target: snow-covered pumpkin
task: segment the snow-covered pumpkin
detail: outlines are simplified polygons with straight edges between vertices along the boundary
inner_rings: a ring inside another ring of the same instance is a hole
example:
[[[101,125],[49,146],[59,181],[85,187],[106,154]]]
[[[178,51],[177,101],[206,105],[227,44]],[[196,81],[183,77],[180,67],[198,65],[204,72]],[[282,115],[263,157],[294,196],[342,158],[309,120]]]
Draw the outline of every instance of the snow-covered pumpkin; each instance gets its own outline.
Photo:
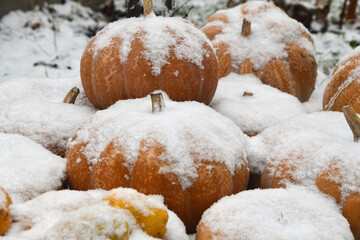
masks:
[[[11,224],[10,211],[9,206],[12,202],[12,201],[9,195],[4,189],[0,187],[0,236],[2,236],[6,233],[9,228]]]
[[[266,239],[311,239],[315,240],[340,239],[349,240],[353,239],[348,223],[344,217],[339,213],[338,206],[333,202],[320,193],[313,193],[302,187],[292,187],[288,189],[269,189],[263,190],[259,189],[246,191],[230,196],[223,198],[209,208],[203,215],[197,229],[196,240],[241,240],[245,239],[249,240]]]
[[[182,219],[189,232],[194,232],[202,213],[213,203],[222,197],[246,189],[248,181],[248,171],[245,147],[245,136],[233,122],[203,104],[196,102],[178,102],[172,101],[166,97],[166,106],[162,111],[158,112],[162,107],[154,99],[161,99],[160,95],[152,95],[154,114],[151,110],[150,96],[144,98],[119,101],[107,109],[96,113],[77,131],[68,146],[66,154],[67,160],[67,173],[69,185],[73,189],[83,190],[99,188],[110,189],[118,187],[131,187],[145,194],[159,194],[164,196],[165,204]]]
[[[219,61],[220,77],[224,76],[231,72],[236,72],[240,74],[246,74],[251,73],[257,75],[263,82],[295,96],[302,102],[307,101],[313,91],[317,74],[317,64],[315,58],[316,53],[311,35],[303,25],[295,20],[290,18],[279,8],[272,4],[262,1],[250,1],[234,8],[218,11],[209,18],[206,24],[202,29],[212,42],[217,50],[217,54]]]
[[[360,46],[355,49],[340,59],[340,60],[335,67],[331,80],[326,87],[323,97],[323,109],[331,111],[342,111],[342,107],[348,105],[352,105],[356,112],[360,114],[360,98],[359,94],[360,90]]]
[[[4,188],[10,195],[14,203],[24,202],[48,191],[60,189],[63,187],[66,176],[66,160],[52,153],[39,144],[25,137],[20,135],[0,133],[0,186]]]
[[[81,86],[81,82],[79,78],[69,79],[52,79],[18,78],[5,81],[0,83],[0,132],[23,135],[40,144],[57,155],[64,156],[68,139],[70,138],[83,121],[93,114],[96,110],[88,100]],[[77,96],[75,104],[69,104],[65,101],[74,100],[71,96]],[[79,86],[79,88],[74,88],[74,91],[68,91],[75,86]],[[70,93],[66,99],[67,93]]]
[[[14,204],[12,208],[12,217],[14,221],[11,229],[7,232],[6,237],[13,237],[17,239],[31,238],[32,239],[46,239],[44,240],[57,239],[61,240],[70,239],[121,239],[119,240],[136,239],[149,240],[154,238],[168,240],[188,240],[185,227],[179,218],[163,204],[161,197],[157,196],[150,197],[140,193],[132,189],[120,188],[109,191],[99,190],[79,191],[65,190],[48,192],[24,203],[18,204]]]
[[[180,18],[156,17],[148,5],[152,5],[152,0],[144,0],[144,18],[121,19],[108,25],[93,38],[84,51],[81,61],[80,69],[83,86],[88,97],[95,106],[102,109],[106,108],[121,99],[137,98],[144,97],[153,91],[161,89],[167,93],[172,100],[179,101],[195,100],[206,104],[210,103],[217,87],[218,75],[218,63],[216,55],[211,43],[204,34],[190,22]]]
[[[360,121],[354,111],[350,111],[351,107],[343,109],[346,113],[346,121],[342,113],[336,112],[320,112],[299,116],[267,129],[250,140],[249,157],[249,162],[255,164],[262,165],[263,171],[261,179],[261,188],[271,188],[286,187],[289,183],[293,184],[297,184],[320,190],[320,191],[333,197],[342,208],[342,212],[345,218],[349,221],[351,229],[356,239],[360,239],[360,150],[358,142],[354,142],[349,125],[354,129],[355,140],[359,141],[360,131]]]

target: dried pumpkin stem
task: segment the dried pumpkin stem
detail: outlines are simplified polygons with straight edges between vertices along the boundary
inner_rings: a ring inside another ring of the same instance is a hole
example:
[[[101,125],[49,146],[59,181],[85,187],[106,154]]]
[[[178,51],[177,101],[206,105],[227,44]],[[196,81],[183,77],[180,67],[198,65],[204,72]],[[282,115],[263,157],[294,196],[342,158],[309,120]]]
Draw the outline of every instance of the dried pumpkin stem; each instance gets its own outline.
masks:
[[[144,18],[145,17],[150,14],[153,10],[153,1],[151,0],[143,0]]]
[[[73,87],[67,94],[63,100],[64,103],[70,103],[74,104],[77,97],[80,91],[79,88],[75,87]]]
[[[243,20],[242,27],[241,35],[244,37],[246,37],[251,34],[251,23],[248,19],[244,18]]]
[[[162,93],[151,93],[150,96],[151,94],[152,107],[152,111],[153,113],[157,112],[161,112],[165,107],[165,105]]]
[[[359,142],[360,136],[360,119],[356,113],[354,109],[351,105],[348,105],[343,107],[343,113],[345,117],[347,122],[353,133],[354,140],[355,142]]]
[[[244,91],[242,96],[244,97],[247,96],[251,96],[255,95],[251,92]]]

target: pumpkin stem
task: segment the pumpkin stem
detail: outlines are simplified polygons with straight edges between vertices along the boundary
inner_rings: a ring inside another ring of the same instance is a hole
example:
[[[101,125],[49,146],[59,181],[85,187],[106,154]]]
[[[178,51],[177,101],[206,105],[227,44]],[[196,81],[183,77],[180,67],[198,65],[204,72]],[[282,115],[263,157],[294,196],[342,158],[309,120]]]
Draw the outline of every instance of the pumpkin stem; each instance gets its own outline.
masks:
[[[162,93],[157,93],[153,92],[155,93],[150,93],[152,104],[152,111],[153,113],[157,112],[161,112],[165,107],[165,105]]]
[[[244,97],[247,96],[251,96],[255,95],[251,92],[244,91],[242,96]]]
[[[355,142],[359,142],[360,136],[360,119],[351,105],[347,105],[343,107],[343,113],[347,122],[353,133],[354,140]]]
[[[153,10],[153,1],[151,0],[143,0],[144,18],[145,17],[150,14]]]
[[[73,87],[67,94],[63,100],[63,103],[70,103],[74,104],[77,97],[80,91],[79,88],[75,87]]]
[[[251,34],[251,23],[248,19],[244,18],[243,20],[242,27],[241,35],[244,37],[246,37]]]

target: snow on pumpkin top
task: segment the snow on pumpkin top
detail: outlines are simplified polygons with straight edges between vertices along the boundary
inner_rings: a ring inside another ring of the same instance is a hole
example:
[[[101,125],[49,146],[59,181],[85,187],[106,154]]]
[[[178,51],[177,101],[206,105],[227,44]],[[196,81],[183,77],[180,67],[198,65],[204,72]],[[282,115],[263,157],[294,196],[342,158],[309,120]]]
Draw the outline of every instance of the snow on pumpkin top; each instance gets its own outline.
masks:
[[[2,210],[6,208],[7,206],[7,199],[6,194],[0,187],[0,210]]]
[[[68,138],[71,137],[81,123],[96,111],[86,97],[79,78],[69,79],[52,79],[18,78],[5,81],[0,83],[0,132],[20,134],[26,136],[47,148],[58,146],[65,151]],[[62,102],[69,90],[76,85],[81,90],[74,104],[67,104]]]
[[[58,191],[50,191],[24,203],[13,204],[11,210],[14,221],[6,236],[22,239],[58,239],[59,234],[66,235],[70,240],[70,236],[85,236],[88,232],[81,228],[81,221],[75,223],[73,217],[78,219],[84,217],[86,221],[83,222],[91,225],[93,220],[99,223],[104,227],[103,223],[114,221],[116,217],[125,217],[131,231],[130,239],[135,240],[139,239],[143,240],[148,239],[154,239],[142,231],[129,211],[110,207],[115,210],[111,212],[108,202],[102,199],[111,193],[118,192],[124,194],[140,194],[133,190],[129,190],[121,188],[117,188],[110,191],[101,190],[101,189],[85,191],[64,190]],[[187,239],[185,228],[182,222],[173,212],[169,210],[155,197],[149,196],[145,200],[151,202],[152,206],[160,206],[168,212],[169,218],[166,226],[167,232],[163,238],[170,240]],[[65,232],[66,226],[60,229],[60,225],[64,226],[67,222],[73,223],[74,227]],[[99,232],[93,232],[94,228],[89,231],[95,235]],[[30,229],[24,230],[24,226],[30,226]],[[116,231],[116,229],[110,229],[110,231]],[[114,225],[111,222],[110,228]],[[156,204],[152,201],[158,201]],[[123,214],[119,213],[121,210]]]
[[[334,76],[336,73],[337,72],[348,64],[350,63],[348,62],[351,58],[358,57],[360,58],[360,46],[358,46],[352,51],[351,51],[343,56],[339,61],[337,64],[337,66],[339,66],[333,74]],[[359,64],[360,66],[360,59],[358,59]]]
[[[221,239],[227,240],[236,239],[240,236],[244,239],[309,239],[315,240],[338,239],[353,239],[349,224],[339,211],[335,203],[319,193],[312,192],[304,188],[295,187],[291,187],[287,189],[278,189],[254,190],[244,191],[232,196],[227,196],[223,198],[216,203],[203,214],[202,220],[212,233],[221,235]]]
[[[349,192],[360,192],[360,150],[359,143],[353,142],[353,135],[342,113],[338,112],[316,112],[318,113],[306,114],[291,119],[264,130],[262,133],[250,139],[248,151],[249,157],[249,165],[255,171],[260,172],[264,169],[265,163],[271,161],[273,167],[269,169],[273,174],[276,167],[282,159],[287,159],[290,166],[294,167],[291,174],[295,181],[306,186],[314,186],[316,177],[332,164],[339,169],[339,175],[332,180],[341,184],[342,198],[346,197]]]
[[[232,174],[245,163],[240,158],[247,159],[244,146],[245,136],[237,126],[231,121],[205,105],[197,102],[173,102],[165,95],[165,109],[161,112],[152,114],[150,96],[141,99],[123,100],[119,101],[107,109],[96,113],[77,131],[75,140],[69,143],[69,147],[82,143],[86,144],[83,151],[90,165],[96,164],[105,148],[112,141],[123,149],[123,153],[130,173],[139,154],[141,140],[145,140],[146,144],[145,148],[156,142],[163,146],[165,150],[161,155],[159,160],[169,163],[170,167],[161,168],[161,172],[174,172],[178,177],[184,189],[190,186],[197,175],[196,164],[193,159],[221,162],[225,164]]]
[[[290,95],[268,85],[263,84],[258,78],[253,75],[239,75],[235,73],[231,73],[219,80],[218,86],[214,97],[209,106],[235,122],[239,126],[244,133],[253,134],[259,133],[266,128],[289,118],[305,112],[305,109],[295,96]]]
[[[95,36],[93,47],[95,54],[105,48],[111,46],[114,37],[118,37],[122,39],[119,51],[119,59],[122,64],[126,63],[127,59],[132,47],[132,42],[135,38],[137,34],[141,34],[141,39],[145,49],[143,53],[145,58],[152,64],[152,72],[154,76],[159,75],[163,66],[169,63],[168,59],[170,56],[170,50],[174,50],[175,56],[179,59],[185,59],[195,64],[202,69],[203,56],[208,57],[208,52],[203,46],[205,43],[212,47],[212,44],[203,33],[189,22],[180,18],[156,17],[153,13],[144,18],[135,18],[123,19],[109,24]]]
[[[0,133],[0,186],[4,187],[11,197],[14,203],[22,202],[30,199],[44,192],[60,188],[65,177],[65,169],[66,163],[65,159],[58,157],[31,140],[20,135],[16,135]]]
[[[312,42],[304,36],[304,33],[311,35],[308,31],[302,24],[291,18],[279,8],[276,7],[272,4],[261,1],[252,1],[233,8],[219,11],[216,13],[226,15],[229,22],[225,23],[222,21],[213,21],[206,24],[204,28],[213,26],[222,28],[222,32],[216,35],[212,42],[214,45],[223,42],[229,46],[229,51],[232,57],[232,65],[235,70],[246,59],[250,59],[256,69],[260,69],[266,65],[272,57],[285,60],[288,56],[286,49],[286,43],[297,43],[302,47],[310,54],[316,56],[315,48]],[[245,16],[251,23],[251,34],[246,37],[241,36],[242,24]],[[243,14],[243,11],[247,11],[247,14]]]

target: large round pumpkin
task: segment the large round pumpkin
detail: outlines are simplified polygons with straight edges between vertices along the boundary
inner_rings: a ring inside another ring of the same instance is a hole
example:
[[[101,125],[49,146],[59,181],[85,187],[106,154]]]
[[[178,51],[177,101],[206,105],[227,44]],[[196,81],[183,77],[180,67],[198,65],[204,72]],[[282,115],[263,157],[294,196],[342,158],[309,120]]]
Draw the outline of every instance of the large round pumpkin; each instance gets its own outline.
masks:
[[[313,91],[317,74],[317,64],[315,58],[315,51],[312,37],[305,27],[300,23],[290,18],[279,8],[272,4],[261,1],[252,1],[230,9],[218,11],[208,19],[207,23],[202,29],[212,42],[217,50],[217,54],[219,61],[220,77],[227,75],[231,71],[243,74],[251,73],[257,75],[263,82],[295,96],[302,102],[307,101]]]
[[[250,161],[266,163],[261,180],[261,188],[286,187],[289,183],[303,185],[313,189],[318,188],[320,191],[333,197],[342,208],[343,214],[350,224],[351,229],[356,239],[360,239],[360,173],[360,150],[358,142],[353,142],[353,137],[349,127],[342,113],[336,112],[319,112],[297,117],[267,129],[257,136],[251,139],[253,152],[249,154]],[[358,129],[360,129],[360,120],[358,124]]]
[[[234,123],[205,105],[195,102],[176,102],[166,99],[166,107],[162,112],[151,113],[150,97],[140,99],[119,101],[108,109],[96,113],[78,130],[68,146],[66,154],[67,160],[67,172],[69,184],[72,189],[84,190],[98,188],[109,189],[119,187],[131,187],[145,194],[159,194],[164,196],[165,204],[182,219],[189,232],[193,232],[203,212],[221,197],[246,189],[249,174],[244,146],[244,140],[245,136]]]
[[[188,21],[179,18],[157,17],[152,13],[144,18],[136,18],[124,19],[111,23],[101,31],[90,41],[83,54],[80,67],[83,86],[88,97],[95,106],[102,109],[111,105],[120,99],[124,99],[144,97],[154,90],[161,89],[167,93],[172,100],[179,101],[193,100],[209,104],[216,90],[218,78],[218,63],[215,52],[211,43],[202,32]]]
[[[338,63],[335,67],[331,80],[326,87],[323,97],[323,109],[333,111],[342,111],[342,107],[346,105],[352,105],[356,112],[360,114],[360,94],[359,96],[360,88],[360,46],[354,50],[343,57],[342,57]]]
[[[330,200],[320,193],[313,193],[302,187],[294,187],[287,189],[273,189],[244,191],[235,195],[223,198],[209,208],[203,215],[200,223],[197,229],[196,240],[239,240],[278,239],[311,239],[315,240],[340,239],[349,240],[353,239],[348,223],[344,217],[339,213],[338,208],[334,202]]]
[[[10,212],[9,205],[12,203],[11,199],[9,195],[5,190],[0,187],[0,236],[2,236],[6,233],[9,228],[11,224]]]

